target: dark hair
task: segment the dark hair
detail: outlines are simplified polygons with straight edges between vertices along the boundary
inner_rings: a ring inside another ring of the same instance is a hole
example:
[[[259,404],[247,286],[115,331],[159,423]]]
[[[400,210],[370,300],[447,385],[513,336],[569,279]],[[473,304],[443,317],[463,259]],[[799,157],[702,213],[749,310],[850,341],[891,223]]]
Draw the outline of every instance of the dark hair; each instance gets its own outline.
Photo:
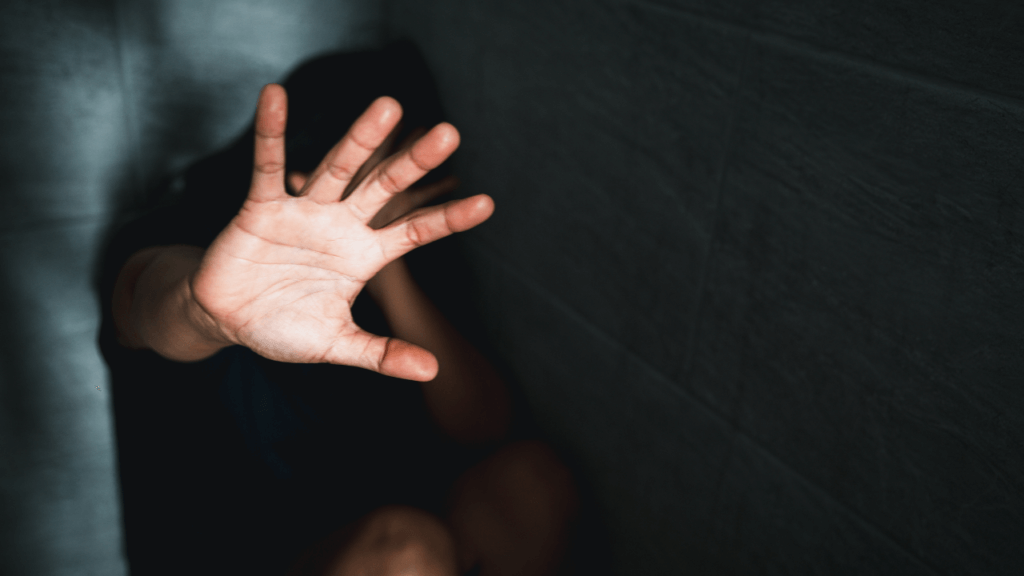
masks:
[[[388,95],[399,101],[403,108],[403,125],[398,140],[418,126],[430,127],[441,121],[443,116],[436,88],[423,57],[410,41],[398,41],[379,50],[323,55],[303,63],[282,82],[289,95],[289,113],[286,134],[286,170],[312,171],[331,147],[343,136],[356,118],[379,96]],[[195,232],[187,242],[201,246],[207,246],[238,211],[248,192],[253,163],[254,130],[251,124],[246,132],[228,148],[196,162],[184,172],[183,184],[172,203],[195,210],[185,220]],[[430,181],[443,177],[450,170],[447,161],[423,180]]]
[[[283,84],[289,95],[289,121],[286,139],[288,170],[312,171],[358,116],[379,96],[388,95],[399,101],[403,107],[403,132],[407,133],[418,126],[429,127],[441,121],[443,116],[433,80],[421,55],[411,42],[401,41],[377,51],[325,55],[308,61],[292,73]],[[399,142],[405,134],[399,134]]]

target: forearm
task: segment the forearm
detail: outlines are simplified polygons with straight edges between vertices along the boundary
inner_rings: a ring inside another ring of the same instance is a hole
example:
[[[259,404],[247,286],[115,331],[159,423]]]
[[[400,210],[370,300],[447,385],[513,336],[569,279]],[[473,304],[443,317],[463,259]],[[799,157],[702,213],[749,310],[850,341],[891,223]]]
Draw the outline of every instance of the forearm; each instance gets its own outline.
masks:
[[[123,267],[116,282],[113,298],[113,310],[119,341],[128,348],[151,349],[169,359],[186,362],[201,360],[210,356],[231,342],[219,336],[213,322],[197,304],[191,294],[189,279],[198,267],[204,252],[199,247],[178,245],[148,248],[135,253]]]
[[[478,444],[499,440],[507,434],[510,418],[510,400],[504,383],[490,364],[473,346],[460,335],[416,284],[402,260],[398,260],[386,267],[367,287],[368,292],[380,306],[394,336],[429,350],[438,358],[439,370],[435,379],[422,385],[427,406],[438,425],[455,440],[467,444]]]

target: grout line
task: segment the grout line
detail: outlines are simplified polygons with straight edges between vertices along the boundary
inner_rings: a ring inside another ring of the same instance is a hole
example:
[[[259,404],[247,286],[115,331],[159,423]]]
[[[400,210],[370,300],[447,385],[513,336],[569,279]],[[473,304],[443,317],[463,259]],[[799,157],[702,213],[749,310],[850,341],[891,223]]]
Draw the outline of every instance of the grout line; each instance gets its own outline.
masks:
[[[701,409],[711,418],[735,431],[734,441],[741,439],[785,471],[797,478],[799,482],[822,499],[835,505],[869,533],[873,533],[928,571],[938,575],[944,573],[926,561],[884,530],[810,479],[800,471],[788,463],[737,425],[733,423],[715,407],[682,388],[666,374],[596,326],[580,313],[511,264],[506,261],[501,251],[491,246],[488,242],[478,239],[475,243],[466,245],[468,249],[484,256],[486,261],[494,263],[507,274],[540,297],[599,340],[620,351],[641,368],[666,386],[675,395]]]

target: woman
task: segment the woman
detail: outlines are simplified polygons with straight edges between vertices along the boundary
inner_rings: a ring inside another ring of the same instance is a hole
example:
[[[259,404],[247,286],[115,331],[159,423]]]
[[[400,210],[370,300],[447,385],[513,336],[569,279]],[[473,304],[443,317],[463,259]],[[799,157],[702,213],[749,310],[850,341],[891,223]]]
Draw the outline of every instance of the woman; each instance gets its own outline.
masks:
[[[303,65],[281,86],[269,85],[261,92],[254,127],[231,148],[191,167],[170,204],[124,227],[112,240],[104,268],[105,316],[100,343],[112,373],[128,557],[133,574],[191,573],[324,574],[549,574],[558,567],[577,498],[568,472],[549,448],[534,440],[510,441],[511,410],[507,388],[487,361],[455,330],[415,283],[402,256],[410,250],[485,221],[494,209],[485,195],[419,208],[456,185],[443,164],[459,144],[458,131],[440,120],[440,107],[422,59],[410,45],[401,42],[379,51],[322,57]]]

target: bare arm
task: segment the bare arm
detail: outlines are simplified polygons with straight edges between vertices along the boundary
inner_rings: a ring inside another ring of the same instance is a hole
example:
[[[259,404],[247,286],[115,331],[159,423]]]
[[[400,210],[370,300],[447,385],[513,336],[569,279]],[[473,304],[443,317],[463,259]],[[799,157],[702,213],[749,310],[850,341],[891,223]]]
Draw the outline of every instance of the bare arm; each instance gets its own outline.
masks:
[[[374,102],[326,157],[295,197],[285,192],[284,135],[287,107],[283,88],[271,84],[262,91],[257,110],[254,173],[248,197],[238,214],[206,250],[183,246],[157,247],[137,252],[123,268],[115,290],[113,307],[120,340],[130,347],[149,348],[168,358],[185,361],[202,359],[231,344],[243,345],[270,359],[288,362],[325,362],[362,367],[396,377],[427,381],[436,376],[437,362],[430,352],[407,342],[368,334],[352,322],[350,306],[367,281],[390,261],[419,246],[486,221],[493,210],[493,201],[482,195],[414,211],[379,229],[369,226],[375,215],[454,151],[459,141],[458,132],[449,123],[437,125],[412,145],[375,166],[360,183],[352,179],[391,132],[401,117],[401,106],[386,96]],[[350,183],[354,186],[349,196],[343,196]]]
[[[432,352],[438,358],[439,370],[434,380],[421,384],[427,405],[435,422],[456,441],[465,444],[482,444],[503,439],[507,433],[510,419],[510,400],[506,386],[492,366],[447,320],[417,285],[403,259],[398,259],[381,270],[367,285],[367,291],[380,307],[395,336]]]
[[[204,253],[203,249],[193,246],[175,245],[146,248],[135,253],[124,265],[115,284],[113,312],[118,339],[126,347],[138,349],[151,349],[170,359],[185,362],[201,360],[212,355],[232,342],[217,332],[216,324],[197,304],[191,294],[189,280],[198,268]]]

